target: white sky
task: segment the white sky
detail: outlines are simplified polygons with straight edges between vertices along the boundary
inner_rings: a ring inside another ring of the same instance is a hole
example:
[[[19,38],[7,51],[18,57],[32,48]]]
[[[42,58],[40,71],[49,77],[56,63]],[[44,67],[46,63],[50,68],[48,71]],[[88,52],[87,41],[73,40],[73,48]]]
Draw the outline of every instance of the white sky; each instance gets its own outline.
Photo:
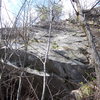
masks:
[[[74,10],[71,4],[70,0],[62,0],[63,7],[63,11],[65,15],[64,18],[69,18],[69,14],[71,14],[71,16],[74,12]],[[87,9],[92,7],[93,5],[96,1],[97,0],[79,0],[83,8]]]
[[[19,10],[21,6],[21,1],[24,1],[22,0],[2,0],[2,20],[3,26],[5,24],[7,26],[12,25],[12,24],[14,21],[14,19]],[[69,16],[70,13],[71,15],[74,11],[72,6],[70,2],[70,0],[61,0],[61,2],[63,6],[64,17],[62,18],[68,18]],[[83,8],[91,8],[89,7],[93,6],[93,4],[94,4],[96,0],[80,0],[80,4],[81,3]],[[36,13],[34,7],[33,10],[32,16],[33,18],[36,17],[37,14]],[[45,0],[41,0],[41,2],[43,1]]]

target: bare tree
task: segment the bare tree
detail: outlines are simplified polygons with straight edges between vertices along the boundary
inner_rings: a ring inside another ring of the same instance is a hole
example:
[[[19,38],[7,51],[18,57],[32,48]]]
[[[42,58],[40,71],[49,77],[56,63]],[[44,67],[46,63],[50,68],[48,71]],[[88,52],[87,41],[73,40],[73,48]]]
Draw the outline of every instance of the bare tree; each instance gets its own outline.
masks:
[[[87,36],[89,44],[90,47],[92,52],[91,51],[92,57],[93,61],[94,59],[95,65],[95,69],[97,81],[97,85],[99,90],[100,90],[100,58],[98,52],[97,52],[95,43],[93,37],[92,33],[89,26],[86,21],[84,16],[82,12],[81,5],[79,1],[80,0],[75,0],[77,7],[77,14],[78,12],[77,16],[80,23],[80,24],[84,30]],[[100,99],[100,97],[97,99],[98,100]],[[100,94],[100,91],[99,92]]]
[[[39,15],[41,15],[40,17],[40,21],[49,21],[50,19],[50,15],[49,17],[50,12],[51,12],[49,7],[44,5],[42,6],[37,6],[37,11]],[[62,5],[61,4],[57,4],[53,2],[52,3],[52,8],[53,20],[55,21],[59,21],[62,14]]]
[[[0,0],[0,29],[2,27],[1,16],[1,12],[2,0]],[[0,43],[1,41],[1,29],[0,31]]]

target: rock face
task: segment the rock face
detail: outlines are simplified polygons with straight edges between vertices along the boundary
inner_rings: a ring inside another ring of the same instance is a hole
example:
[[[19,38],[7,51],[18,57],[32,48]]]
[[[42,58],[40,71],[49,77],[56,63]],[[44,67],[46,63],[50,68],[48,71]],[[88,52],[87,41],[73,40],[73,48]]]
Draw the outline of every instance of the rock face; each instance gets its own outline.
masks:
[[[72,26],[69,24],[70,25],[66,25],[65,29],[67,30],[53,29],[51,30],[51,34],[50,38],[51,38],[50,44],[50,48],[49,55],[48,57],[53,60],[66,63],[71,64],[77,65],[81,64],[79,65],[83,65],[87,63],[88,63],[88,44],[87,39],[85,33],[82,32],[80,28],[80,30],[76,27]],[[31,35],[31,39],[29,41],[28,50],[29,52],[33,52],[34,53],[40,57],[44,57],[47,49],[47,44],[49,36],[48,29],[48,28],[35,27],[35,25],[32,29]],[[86,51],[86,53],[83,52]]]
[[[56,61],[49,59],[48,59],[46,63],[46,67],[47,73],[52,74],[50,75],[55,75],[64,79],[65,80],[66,78],[77,83],[82,82],[84,81],[83,74],[84,76],[85,72],[88,68],[88,66],[86,65],[73,65],[61,62]],[[3,48],[4,49],[0,49],[0,59],[4,60],[5,62],[9,62],[8,61],[16,66],[20,67],[24,67],[24,68],[28,67],[39,71],[43,71],[43,62],[42,64],[41,60],[43,61],[44,60],[43,58],[40,60],[39,58],[32,54],[26,52],[22,50],[16,50],[18,51],[9,49],[6,48],[6,61],[5,58],[5,49]]]
[[[79,83],[81,82],[85,82],[85,80],[84,78],[86,73],[87,73],[89,65],[88,66],[89,62],[88,43],[85,33],[84,33],[76,27],[72,25],[69,24],[62,30],[58,28],[56,29],[53,28],[51,31],[50,49],[48,56],[48,58],[46,64],[46,72],[50,74],[50,75],[47,79],[48,86],[46,88],[47,90],[45,100],[51,100],[53,97],[54,99],[55,100],[68,100],[66,98],[68,98],[67,95],[72,90],[77,88]],[[43,73],[43,64],[45,57],[47,49],[47,44],[49,36],[48,27],[41,27],[33,26],[30,33],[29,34],[29,40],[27,45],[24,43],[26,43],[21,36],[17,41],[17,46],[16,44],[16,40],[14,43],[15,38],[11,40],[12,45],[6,45],[9,47],[5,48],[0,48],[0,59],[2,62],[2,59],[5,63],[9,62],[16,66],[20,68],[24,67],[24,68],[28,67],[32,69],[34,69],[41,72],[42,71]],[[43,78],[39,76],[33,75],[33,78],[35,78],[31,81],[30,77],[29,80],[33,86],[37,91],[36,90],[36,94],[38,94],[39,98],[40,99],[42,91],[42,86],[41,86],[43,82],[42,80]],[[22,95],[23,99],[20,100],[27,100],[26,98],[30,98],[29,100],[31,100],[31,96],[30,97],[32,91],[28,91],[32,88],[29,87],[25,88],[26,86],[23,84],[28,80],[26,79],[25,79],[22,84],[22,89],[26,89],[30,94],[28,94],[29,97],[24,98],[26,93],[23,90],[22,93],[24,93],[20,95]],[[3,81],[5,81],[8,79],[6,78],[11,79],[13,75],[20,75],[18,73],[13,74],[9,71],[5,74],[4,72],[2,75],[6,77],[1,77],[2,82]],[[6,92],[5,86],[6,88],[5,84],[2,90],[1,88],[1,92],[5,89]],[[17,82],[15,87],[18,87],[18,80],[15,82]],[[27,46],[27,50],[26,52],[24,46]],[[7,73],[11,73],[11,74],[8,75]],[[2,66],[2,65],[0,62],[0,66]],[[28,85],[30,83],[27,83],[27,87]],[[2,69],[0,69],[1,71],[2,73]],[[69,100],[71,100],[72,99],[68,99]],[[16,98],[16,93],[15,96]],[[49,89],[48,87],[49,85]],[[50,92],[49,90],[50,88]],[[52,97],[51,95],[52,93]]]
[[[48,72],[50,75],[51,76],[47,77],[47,84],[46,89],[45,100],[51,100],[52,98],[55,100],[66,100],[66,98],[70,100],[71,100],[69,96],[68,96],[71,91],[71,90],[79,88],[78,83],[82,82],[86,82],[85,81],[83,77],[84,76],[86,71],[88,70],[88,66],[84,65],[73,65],[48,59],[46,65],[47,74]],[[22,50],[16,50],[12,49],[12,50],[8,48],[3,48],[1,49],[0,50],[0,59],[4,61],[5,63],[9,62],[18,67],[30,67],[31,69],[35,69],[39,71],[43,71],[43,64],[39,58],[32,54],[26,52]],[[26,74],[25,76],[23,75],[21,86],[21,91],[20,96],[21,94],[21,100],[25,100],[35,98],[35,100],[40,100],[41,96],[43,83],[42,78],[42,77],[35,75],[31,75],[27,73],[24,74]],[[5,100],[6,98],[4,97],[8,96],[10,98],[11,89],[14,88],[14,92],[12,98],[16,99],[18,83],[19,78],[13,79],[13,75],[14,76],[16,77],[20,75],[20,71],[15,71],[14,69],[10,70],[9,71],[9,67],[5,66],[5,70],[4,68],[1,78],[1,81],[4,82],[8,80],[11,80],[10,83],[3,84],[2,89],[1,87],[0,93],[2,93],[4,98],[3,99]],[[33,88],[36,89],[35,94],[34,92],[30,86],[31,83],[33,87]],[[2,65],[2,69],[0,66],[0,70],[2,72],[3,65],[0,61],[0,65],[1,67]],[[30,76],[32,77],[27,78],[25,77]],[[6,61],[5,58],[5,53],[6,55]],[[8,90],[9,92],[7,93],[6,91]],[[6,86],[9,85],[8,87]],[[5,52],[6,50],[6,54]],[[42,60],[44,60],[43,58]]]
[[[51,38],[50,44],[50,48],[49,55],[48,54],[49,59],[57,61],[62,62],[69,64],[79,65],[83,65],[88,63],[88,55],[89,57],[88,50],[88,42],[85,33],[80,30],[82,29],[77,29],[79,28],[70,24],[68,24],[64,27],[63,31],[62,29],[58,27],[57,29],[53,28],[51,30],[51,34],[50,38]],[[10,42],[6,45],[10,48],[19,49],[24,49],[24,46],[28,46],[27,47],[28,52],[30,52],[36,55],[41,58],[41,57],[45,57],[45,56],[47,49],[47,44],[49,36],[49,34],[48,29],[50,28],[39,26],[33,26],[30,30],[28,34],[29,38],[28,40],[26,36],[26,39],[27,41],[21,37],[20,36],[17,41],[14,37],[13,41],[11,38],[11,42],[7,41]],[[17,42],[17,44],[16,45],[16,40]],[[53,24],[52,28],[54,26]],[[28,42],[27,43],[27,44],[24,43]]]
[[[84,33],[76,27],[72,25],[68,24],[68,26],[67,24],[63,30],[61,30],[58,26],[58,29],[54,29],[54,27],[51,31],[51,37],[50,35],[51,39],[50,49],[49,56],[48,54],[49,59],[60,62],[73,65],[83,65],[88,63],[88,44],[87,39],[85,35],[85,33]],[[34,54],[40,58],[44,58],[45,56],[45,55],[47,48],[47,44],[49,36],[48,29],[50,29],[45,27],[43,28],[42,26],[42,28],[38,26],[37,28],[37,26],[33,26],[33,27],[30,33],[29,32],[30,39],[27,46],[28,52],[30,52]],[[25,49],[23,48],[25,41],[21,38],[23,37],[20,37],[19,42],[14,44],[14,40],[13,43],[9,46],[10,48]],[[54,26],[53,24],[52,28]],[[17,53],[16,56],[18,56]],[[20,54],[18,55],[23,55],[21,54]],[[86,53],[83,52],[85,51]]]

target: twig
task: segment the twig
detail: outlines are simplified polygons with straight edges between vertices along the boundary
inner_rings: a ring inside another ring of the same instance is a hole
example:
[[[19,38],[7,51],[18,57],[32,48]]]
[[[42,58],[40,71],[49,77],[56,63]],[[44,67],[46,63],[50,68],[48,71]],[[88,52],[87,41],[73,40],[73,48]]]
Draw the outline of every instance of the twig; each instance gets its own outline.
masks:
[[[24,72],[24,74],[26,77],[25,77],[28,82],[30,86],[30,87],[34,93],[36,97],[37,100],[39,100],[39,99],[31,83],[27,77],[25,74]]]
[[[46,85],[49,91],[51,98],[51,100],[53,100],[53,96],[49,87],[47,83]]]
[[[23,72],[21,72],[21,75],[19,77],[19,84],[17,92],[17,96],[16,100],[19,100],[20,99],[20,95],[22,83],[22,79],[21,78],[23,74]]]
[[[86,12],[89,12],[97,6],[100,2],[100,0],[93,5],[95,6],[91,6],[93,7]]]
[[[46,63],[47,61],[50,48],[51,35],[52,21],[52,8],[50,11],[50,19],[51,17],[50,21],[49,34],[48,42],[47,47],[46,54],[45,55],[45,59],[43,65],[44,71],[43,84],[43,88],[41,100],[44,100],[45,91],[46,87]]]

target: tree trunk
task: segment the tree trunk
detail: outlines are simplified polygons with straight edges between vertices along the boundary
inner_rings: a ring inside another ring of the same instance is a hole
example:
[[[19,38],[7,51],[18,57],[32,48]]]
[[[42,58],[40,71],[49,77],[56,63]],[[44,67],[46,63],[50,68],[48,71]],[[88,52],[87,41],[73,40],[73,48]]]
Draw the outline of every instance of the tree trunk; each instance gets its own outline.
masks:
[[[2,0],[0,0],[0,28],[1,28],[2,28],[2,24],[1,17],[1,12],[2,4]],[[2,35],[1,31],[2,33],[1,29],[0,30],[0,43],[1,41],[1,33]]]
[[[89,26],[86,21],[83,15],[81,7],[79,0],[77,0],[76,4],[78,13],[79,13],[78,18],[81,26],[83,27],[88,39],[89,45],[91,49],[92,59],[94,60],[95,64],[95,69],[97,81],[97,84],[100,91],[100,58],[98,52],[97,53],[95,42],[94,42],[92,33]]]

